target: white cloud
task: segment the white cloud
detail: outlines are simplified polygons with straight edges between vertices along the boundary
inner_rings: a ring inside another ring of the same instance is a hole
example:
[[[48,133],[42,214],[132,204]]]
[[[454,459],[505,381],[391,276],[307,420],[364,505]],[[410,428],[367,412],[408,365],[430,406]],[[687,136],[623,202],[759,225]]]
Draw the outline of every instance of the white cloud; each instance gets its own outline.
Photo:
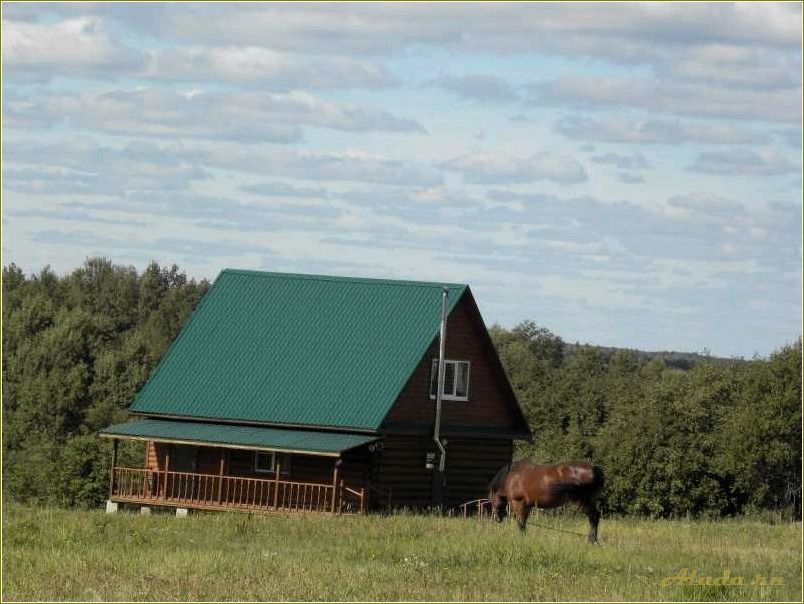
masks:
[[[719,151],[701,152],[687,169],[692,171],[720,175],[738,175],[771,176],[790,173],[797,171],[796,166],[789,161],[786,156],[772,150],[756,150],[736,148]]]
[[[118,79],[123,77],[184,82],[207,82],[211,80],[241,85],[258,84],[271,90],[346,88],[381,88],[396,85],[397,81],[384,67],[343,57],[322,57],[311,59],[260,46],[176,47],[136,50],[122,43],[110,29],[108,20],[97,16],[81,16],[54,23],[44,24],[19,20],[2,20],[2,50],[4,67],[18,74],[23,71],[63,75],[70,72],[107,79]]]
[[[765,143],[769,136],[763,131],[741,128],[729,123],[717,123],[670,119],[633,120],[614,116],[603,119],[573,116],[566,116],[556,122],[554,128],[556,132],[574,140],[629,143],[640,144],[680,144],[687,143],[732,144]]]
[[[785,54],[765,49],[742,46],[717,44],[708,44],[689,48],[678,54],[672,60],[662,63],[659,68],[659,73],[674,79],[708,83],[715,83],[738,88],[767,89],[798,89],[801,84],[801,59],[792,54]]]
[[[761,227],[750,227],[749,230],[749,234],[752,239],[760,241],[767,239],[768,235],[768,229]]]
[[[429,166],[379,155],[369,154],[358,150],[324,153],[297,151],[280,148],[268,148],[230,143],[161,144],[133,142],[121,148],[101,145],[87,139],[67,139],[46,144],[12,141],[4,146],[4,162],[39,167],[44,169],[65,168],[86,174],[109,174],[109,179],[119,179],[123,188],[138,188],[125,184],[130,182],[125,177],[126,165],[132,165],[132,176],[151,174],[155,179],[162,175],[169,179],[163,186],[167,188],[176,188],[180,182],[183,189],[190,179],[206,178],[208,169],[216,168],[241,173],[319,181],[340,181],[384,184],[405,187],[426,187],[439,185],[444,181],[441,173]],[[144,188],[159,188],[158,179]],[[103,188],[96,193],[106,193]],[[178,170],[179,180],[174,178]]]
[[[388,85],[389,75],[376,65],[361,63],[369,55],[400,54],[423,47],[487,53],[555,53],[577,58],[608,59],[619,63],[652,65],[658,73],[677,79],[755,88],[796,87],[801,60],[784,52],[801,48],[801,8],[794,3],[760,4],[745,2],[734,4],[688,3],[551,4],[547,3],[476,5],[469,10],[459,5],[439,4],[249,4],[153,5],[146,7],[108,6],[103,3],[68,6],[52,4],[48,10],[70,14],[95,12],[104,16],[83,16],[48,25],[32,23],[30,11],[16,11],[29,21],[9,21],[9,28],[23,33],[39,64],[72,65],[71,53],[91,58],[92,53],[80,51],[97,48],[96,57],[104,57],[115,44],[105,30],[107,21],[138,29],[164,43],[145,52],[150,67],[139,75],[185,81],[211,73],[224,82],[265,82],[302,88]],[[454,80],[446,83],[473,93],[474,83]]]
[[[650,167],[650,165],[645,157],[642,153],[638,152],[628,155],[609,152],[597,156],[593,156],[590,160],[595,163],[614,166],[625,170],[646,169]]]
[[[640,174],[636,174],[628,172],[618,172],[618,179],[622,182],[626,184],[643,184],[645,181],[644,177]]]
[[[209,172],[200,166],[177,155],[168,153],[156,145],[132,143],[120,148],[98,145],[93,142],[79,139],[43,144],[13,142],[4,146],[4,159],[5,165],[3,183],[4,189],[18,192],[59,195],[117,195],[136,190],[159,191],[188,190],[192,181],[209,179]]]
[[[249,142],[291,142],[301,139],[301,127],[311,126],[356,132],[378,131],[399,132],[422,132],[423,128],[414,120],[395,116],[385,111],[326,100],[308,93],[210,92],[181,93],[155,88],[119,90],[97,94],[54,94],[41,100],[7,106],[7,118],[17,127],[39,125],[45,127],[67,122],[82,128],[116,134],[147,135],[161,137],[189,137],[234,140]]]
[[[2,51],[4,68],[37,70],[82,71],[98,68],[112,68],[133,67],[141,63],[142,58],[140,53],[123,45],[109,33],[103,20],[93,16],[84,16],[47,25],[22,21],[2,20]]]
[[[777,133],[789,146],[794,148],[800,150],[802,146],[802,130],[799,128],[791,128]]]
[[[568,76],[535,84],[529,87],[533,95],[530,103],[536,105],[555,105],[597,109],[626,107],[658,112],[701,117],[777,121],[799,123],[801,119],[801,91],[737,89],[657,79],[614,77],[576,77]]]
[[[326,198],[328,195],[326,189],[321,188],[301,187],[281,182],[259,182],[240,186],[239,190],[244,192],[263,197],[307,198]]]
[[[442,174],[428,166],[408,161],[356,151],[322,153],[284,150],[286,149],[257,150],[230,143],[211,145],[195,145],[192,149],[182,148],[170,151],[205,166],[260,175],[270,175],[318,181],[346,181],[384,184],[408,187],[422,187],[440,185],[443,180]]]
[[[702,216],[708,216],[725,217],[730,219],[745,212],[745,208],[743,204],[738,201],[720,196],[703,193],[693,193],[689,194],[673,196],[666,201],[670,207],[679,209],[683,211],[682,215],[687,217]]]
[[[227,46],[223,47],[197,47],[150,50],[145,54],[145,69],[130,75],[146,79],[188,82],[207,82],[211,80],[233,84],[255,84],[275,90],[299,89],[382,88],[396,85],[397,81],[383,67],[342,57],[332,57],[309,59],[272,49],[256,46]]]
[[[539,152],[526,157],[520,157],[495,153],[478,153],[456,157],[442,163],[442,167],[447,170],[461,173],[465,182],[483,184],[526,183],[541,180],[548,180],[565,184],[581,183],[589,179],[585,169],[576,159],[547,152]]]
[[[512,102],[518,99],[518,94],[508,82],[496,76],[484,74],[471,74],[460,76],[447,73],[440,73],[437,77],[430,80],[429,84],[451,92],[465,99],[486,103],[501,103]]]
[[[218,44],[244,43],[295,51],[352,54],[379,54],[396,52],[422,45],[464,50],[477,50],[503,52],[550,51],[576,55],[583,53],[613,59],[639,61],[656,54],[662,46],[676,46],[698,43],[702,40],[723,43],[752,43],[778,47],[799,47],[801,32],[801,11],[795,3],[751,4],[626,3],[597,5],[584,3],[542,4],[501,3],[467,6],[444,4],[366,4],[336,5],[252,4],[235,11],[221,5],[207,5],[171,8],[162,12],[158,25],[146,24],[164,37]]]

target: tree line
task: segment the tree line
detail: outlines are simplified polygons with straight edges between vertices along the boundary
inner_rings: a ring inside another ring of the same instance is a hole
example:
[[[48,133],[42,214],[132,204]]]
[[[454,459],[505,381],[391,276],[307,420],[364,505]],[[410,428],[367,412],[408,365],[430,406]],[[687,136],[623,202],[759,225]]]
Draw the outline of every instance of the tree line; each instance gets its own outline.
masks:
[[[516,455],[544,462],[584,457],[602,465],[607,477],[606,512],[658,516],[734,514],[766,509],[801,512],[801,337],[764,359],[726,360],[669,353],[655,357],[645,353],[565,343],[559,336],[528,321],[508,330],[495,325],[489,331],[535,436],[534,443],[520,444]],[[71,273],[60,277],[47,268],[29,276],[13,264],[3,268],[3,495],[6,500],[75,507],[97,507],[105,499],[108,486],[109,445],[95,434],[102,427],[128,419],[126,409],[210,284],[189,279],[176,265],[165,267],[153,262],[141,273],[103,258],[92,258]],[[122,440],[119,454],[122,463],[142,464],[142,447]]]
[[[67,276],[57,276],[48,268],[28,277],[14,264],[3,268],[3,370],[3,498],[41,504],[88,507],[98,505],[106,498],[108,486],[109,444],[97,437],[96,430],[128,419],[126,409],[210,284],[189,279],[176,265],[164,268],[153,262],[140,274],[132,267],[114,265],[109,259],[93,258]],[[142,464],[142,448],[125,440],[121,445],[121,461]]]
[[[603,504],[606,512],[660,517],[729,515],[766,509],[783,510],[796,517],[801,513],[802,390],[802,338],[783,346],[766,359],[719,359],[702,356],[686,370],[668,366],[664,359],[636,351],[604,349],[592,346],[566,345],[559,336],[528,321],[508,330],[495,326],[490,330],[493,340],[535,436],[533,443],[520,445],[516,455],[542,462],[575,458],[587,459],[603,466],[607,483]]]

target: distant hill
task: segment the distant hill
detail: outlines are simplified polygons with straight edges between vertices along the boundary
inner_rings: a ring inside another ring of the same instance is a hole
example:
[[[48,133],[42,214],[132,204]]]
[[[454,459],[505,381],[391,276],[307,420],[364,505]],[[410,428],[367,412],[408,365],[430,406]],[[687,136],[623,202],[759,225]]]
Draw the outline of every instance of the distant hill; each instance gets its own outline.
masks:
[[[706,353],[667,351],[645,351],[636,349],[601,346],[589,344],[582,344],[577,343],[564,343],[564,356],[570,356],[579,348],[586,346],[599,350],[607,360],[618,351],[624,351],[632,353],[641,361],[648,362],[654,359],[662,359],[667,367],[682,370],[688,370],[698,363],[708,361],[720,365],[732,363],[747,363],[751,361],[741,358],[730,358],[710,356]]]

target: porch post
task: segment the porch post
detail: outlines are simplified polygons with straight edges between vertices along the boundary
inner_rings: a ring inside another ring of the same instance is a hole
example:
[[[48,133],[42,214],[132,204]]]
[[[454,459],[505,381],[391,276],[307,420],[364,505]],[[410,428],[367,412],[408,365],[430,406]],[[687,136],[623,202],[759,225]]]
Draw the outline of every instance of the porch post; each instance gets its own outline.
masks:
[[[117,460],[118,444],[118,439],[112,439],[111,466],[110,470],[109,493],[109,500],[111,500],[114,494],[115,480],[115,469]]]
[[[338,486],[339,468],[342,462],[342,461],[339,457],[334,465],[332,494],[331,511],[334,514],[336,511],[336,504],[338,496]]]
[[[225,462],[225,449],[221,447],[220,452],[219,479],[217,499],[218,499],[218,504],[220,504],[222,499],[222,491],[223,481]]]
[[[274,510],[278,509],[279,486],[280,482],[280,478],[281,464],[277,463],[275,466],[275,472],[274,493],[273,506]]]
[[[166,448],[164,472],[164,479],[163,484],[162,499],[167,499],[168,481],[168,476],[170,461],[170,444]]]

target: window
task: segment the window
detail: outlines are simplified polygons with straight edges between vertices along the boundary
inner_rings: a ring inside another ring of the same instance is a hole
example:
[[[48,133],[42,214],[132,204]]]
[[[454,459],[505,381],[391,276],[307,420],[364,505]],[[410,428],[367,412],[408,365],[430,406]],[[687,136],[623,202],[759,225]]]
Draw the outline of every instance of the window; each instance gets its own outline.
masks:
[[[276,464],[280,463],[280,473],[284,475],[291,473],[292,457],[290,454],[270,452],[258,452],[254,452],[254,473],[276,473]]]
[[[463,401],[468,400],[470,364],[468,361],[445,360],[444,365],[444,382],[442,398],[446,400],[454,400]],[[431,367],[430,399],[436,399],[438,373],[438,359],[433,359]]]
[[[174,446],[171,448],[170,471],[179,472],[191,473],[196,471],[197,467],[197,463],[198,447]]]
[[[275,472],[275,467],[276,457],[274,452],[255,452],[254,457],[254,471],[260,473],[268,473]]]

